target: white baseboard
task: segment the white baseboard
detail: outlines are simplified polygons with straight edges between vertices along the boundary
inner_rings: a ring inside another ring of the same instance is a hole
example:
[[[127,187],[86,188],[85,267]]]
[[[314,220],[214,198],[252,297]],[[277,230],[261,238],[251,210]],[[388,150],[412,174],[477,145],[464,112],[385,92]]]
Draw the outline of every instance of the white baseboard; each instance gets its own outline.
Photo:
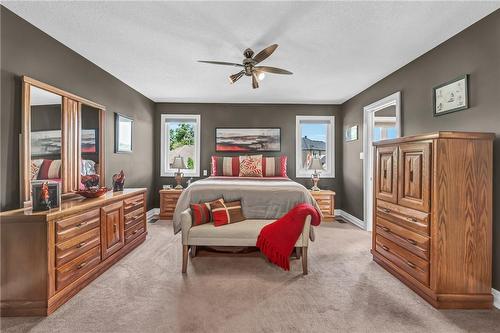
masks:
[[[159,216],[160,210],[159,208],[154,208],[147,211],[146,217],[147,221],[151,220],[151,219]]]
[[[362,229],[365,230],[365,223],[361,220],[350,214],[340,209],[335,209],[335,215],[340,217],[345,220]]]
[[[494,299],[493,300],[493,306],[499,309],[500,309],[500,291],[496,290],[497,289],[492,289],[492,294]]]

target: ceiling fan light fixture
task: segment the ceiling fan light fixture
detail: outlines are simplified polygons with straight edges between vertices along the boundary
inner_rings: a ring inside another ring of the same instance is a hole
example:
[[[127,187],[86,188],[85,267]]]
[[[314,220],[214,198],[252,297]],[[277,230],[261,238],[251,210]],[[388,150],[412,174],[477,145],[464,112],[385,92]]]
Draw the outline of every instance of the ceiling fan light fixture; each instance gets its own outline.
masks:
[[[266,76],[264,72],[260,72],[259,71],[258,76],[259,81],[262,81],[265,77]]]
[[[232,84],[234,83],[244,75],[244,73],[245,72],[241,71],[235,74],[230,75],[229,78],[230,83]]]

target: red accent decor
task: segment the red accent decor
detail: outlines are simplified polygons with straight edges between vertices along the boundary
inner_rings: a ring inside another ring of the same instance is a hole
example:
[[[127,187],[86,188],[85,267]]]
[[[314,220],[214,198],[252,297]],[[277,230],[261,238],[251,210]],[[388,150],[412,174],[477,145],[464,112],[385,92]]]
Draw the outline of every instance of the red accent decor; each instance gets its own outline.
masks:
[[[101,187],[99,188],[91,189],[87,189],[75,191],[75,193],[82,196],[86,198],[96,198],[101,196],[105,194],[109,189],[105,187]]]
[[[285,177],[287,177],[287,170],[286,172],[287,166],[287,156],[283,155],[280,158],[280,168],[281,172],[280,176]]]
[[[218,160],[217,156],[211,156],[211,168],[212,166],[211,175],[213,176],[217,176],[217,166]]]
[[[306,216],[311,214],[311,225],[318,226],[321,221],[320,213],[311,204],[298,204],[287,213],[279,219],[263,228],[260,233],[257,240],[256,245],[265,256],[273,263],[287,271],[289,270],[289,259],[295,244],[303,229]]]
[[[209,203],[202,203],[200,204],[191,204],[190,207],[192,212],[193,218],[193,223],[195,226],[210,222],[211,218],[210,214]]]
[[[240,171],[240,165],[239,156],[234,156],[236,157],[232,157],[232,175],[235,176],[239,175]]]

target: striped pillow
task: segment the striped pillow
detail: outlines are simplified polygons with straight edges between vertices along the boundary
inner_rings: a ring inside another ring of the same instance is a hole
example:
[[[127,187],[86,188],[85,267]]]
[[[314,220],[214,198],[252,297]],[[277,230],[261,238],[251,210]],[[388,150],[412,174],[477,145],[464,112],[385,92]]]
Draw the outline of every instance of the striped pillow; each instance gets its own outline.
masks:
[[[38,173],[38,179],[40,180],[53,179],[60,179],[61,177],[61,160],[52,160],[44,159],[40,167],[40,169]]]
[[[211,220],[210,203],[201,203],[199,204],[190,204],[190,206],[192,214],[193,225],[199,225],[210,222]]]
[[[212,156],[211,159],[211,176],[239,176],[240,162],[238,157],[224,157]],[[287,163],[287,156],[284,155],[279,157],[262,157],[262,177],[287,177],[287,171],[286,173]]]
[[[226,202],[222,199],[218,200],[210,203],[214,224],[216,227],[233,223],[238,222],[245,220],[242,211],[241,201]]]

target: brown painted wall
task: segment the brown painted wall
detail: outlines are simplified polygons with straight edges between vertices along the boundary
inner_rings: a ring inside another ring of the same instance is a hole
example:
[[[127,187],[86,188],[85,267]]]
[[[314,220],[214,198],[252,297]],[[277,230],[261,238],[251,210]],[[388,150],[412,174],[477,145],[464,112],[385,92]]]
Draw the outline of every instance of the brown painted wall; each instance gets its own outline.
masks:
[[[122,168],[126,173],[126,187],[153,187],[153,125],[154,103],[150,100],[89,61],[6,9],[1,5],[1,126],[0,169],[0,206],[1,211],[19,207],[19,137],[21,122],[21,76],[26,75],[107,106],[106,127],[106,166],[107,184],[111,185],[111,176]],[[114,154],[113,148],[114,140],[114,127],[113,112],[118,112],[134,117],[134,154]]]
[[[296,115],[308,115],[335,116],[335,148],[336,152],[335,167],[336,178],[321,179],[319,184],[320,188],[336,190],[341,187],[340,180],[342,173],[342,154],[341,150],[342,134],[342,122],[340,106],[334,105],[291,105],[269,104],[202,104],[158,103],[156,108],[155,121],[155,140],[156,150],[155,173],[156,189],[161,188],[163,184],[174,184],[173,177],[160,177],[158,168],[160,156],[160,122],[161,114],[168,113],[201,114],[201,176],[204,168],[210,173],[210,155],[228,156],[232,154],[228,153],[215,153],[215,127],[281,127],[281,153],[263,153],[267,156],[277,156],[283,154],[288,156],[287,170],[288,176],[310,188],[311,182],[309,178],[303,178],[295,179],[295,127]],[[158,203],[157,196],[154,203]]]
[[[494,146],[494,287],[500,290],[500,112],[500,9],[372,86],[343,104],[344,124],[360,124],[360,140],[343,144],[343,185],[342,209],[359,218],[363,219],[363,188],[362,161],[358,158],[362,149],[363,136],[362,129],[363,116],[362,111],[363,107],[397,91],[402,90],[402,119],[403,135],[409,135],[440,130],[460,130],[493,132],[497,134]],[[464,73],[470,74],[470,109],[433,118],[432,105],[432,88]]]

